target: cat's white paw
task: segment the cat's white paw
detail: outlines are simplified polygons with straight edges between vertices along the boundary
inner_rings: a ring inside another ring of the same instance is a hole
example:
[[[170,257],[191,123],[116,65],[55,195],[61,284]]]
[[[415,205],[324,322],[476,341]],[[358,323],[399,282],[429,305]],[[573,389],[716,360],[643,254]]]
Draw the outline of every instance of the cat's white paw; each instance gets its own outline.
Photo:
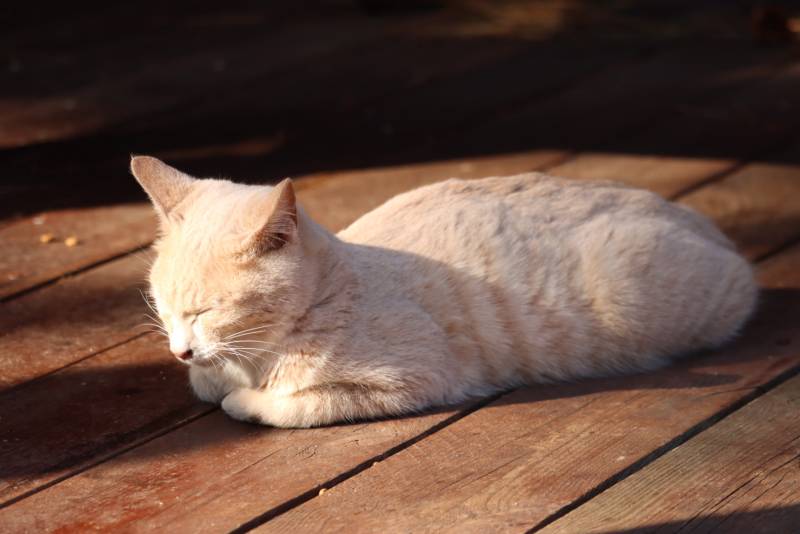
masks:
[[[211,369],[193,365],[189,371],[190,382],[193,390],[198,398],[203,401],[218,404],[233,390],[249,386],[249,382],[246,376],[236,371],[239,369],[225,364],[221,371],[215,368]]]
[[[247,388],[239,388],[232,391],[222,400],[221,407],[229,416],[236,420],[258,424],[268,424],[261,415],[263,399],[263,393],[259,391]]]

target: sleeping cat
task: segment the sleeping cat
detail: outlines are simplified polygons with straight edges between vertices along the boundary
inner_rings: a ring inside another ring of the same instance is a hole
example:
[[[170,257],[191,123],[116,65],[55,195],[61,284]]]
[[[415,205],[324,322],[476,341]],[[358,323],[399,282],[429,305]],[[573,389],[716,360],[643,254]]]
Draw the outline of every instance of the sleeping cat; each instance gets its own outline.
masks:
[[[611,183],[581,183],[534,173],[469,181],[453,179],[398,195],[335,236],[313,222],[296,203],[292,183],[287,179],[274,187],[241,185],[222,180],[196,180],[151,157],[133,157],[131,170],[153,201],[162,227],[150,279],[156,309],[168,332],[171,351],[189,367],[190,382],[200,399],[218,404],[233,418],[282,427],[303,427],[413,412],[526,384],[652,369],[683,353],[720,345],[733,336],[752,313],[757,295],[751,267],[709,220],[688,209],[665,201],[651,193]]]

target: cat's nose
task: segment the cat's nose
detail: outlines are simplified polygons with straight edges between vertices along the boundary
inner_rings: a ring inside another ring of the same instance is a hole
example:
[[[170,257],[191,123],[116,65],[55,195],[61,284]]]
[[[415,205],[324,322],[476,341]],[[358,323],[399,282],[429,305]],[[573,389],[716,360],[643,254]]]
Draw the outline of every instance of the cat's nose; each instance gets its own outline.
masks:
[[[185,362],[188,362],[192,360],[193,356],[193,351],[190,349],[188,349],[183,351],[173,352],[176,358]]]

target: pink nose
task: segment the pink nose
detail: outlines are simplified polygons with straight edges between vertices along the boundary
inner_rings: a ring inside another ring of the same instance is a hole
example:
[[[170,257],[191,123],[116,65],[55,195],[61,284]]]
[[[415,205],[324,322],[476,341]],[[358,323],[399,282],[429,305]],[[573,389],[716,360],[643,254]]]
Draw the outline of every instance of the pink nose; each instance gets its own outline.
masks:
[[[177,359],[184,361],[190,361],[193,357],[193,352],[191,349],[186,350],[186,351],[177,353],[173,353]]]

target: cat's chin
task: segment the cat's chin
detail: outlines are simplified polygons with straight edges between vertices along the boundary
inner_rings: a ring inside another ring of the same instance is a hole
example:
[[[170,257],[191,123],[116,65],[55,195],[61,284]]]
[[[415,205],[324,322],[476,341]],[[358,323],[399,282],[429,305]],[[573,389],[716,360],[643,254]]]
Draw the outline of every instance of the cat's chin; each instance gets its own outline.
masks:
[[[203,358],[199,359],[194,357],[193,359],[188,361],[179,359],[177,359],[180,363],[188,367],[195,367],[204,369],[211,368],[213,364],[211,358]]]

